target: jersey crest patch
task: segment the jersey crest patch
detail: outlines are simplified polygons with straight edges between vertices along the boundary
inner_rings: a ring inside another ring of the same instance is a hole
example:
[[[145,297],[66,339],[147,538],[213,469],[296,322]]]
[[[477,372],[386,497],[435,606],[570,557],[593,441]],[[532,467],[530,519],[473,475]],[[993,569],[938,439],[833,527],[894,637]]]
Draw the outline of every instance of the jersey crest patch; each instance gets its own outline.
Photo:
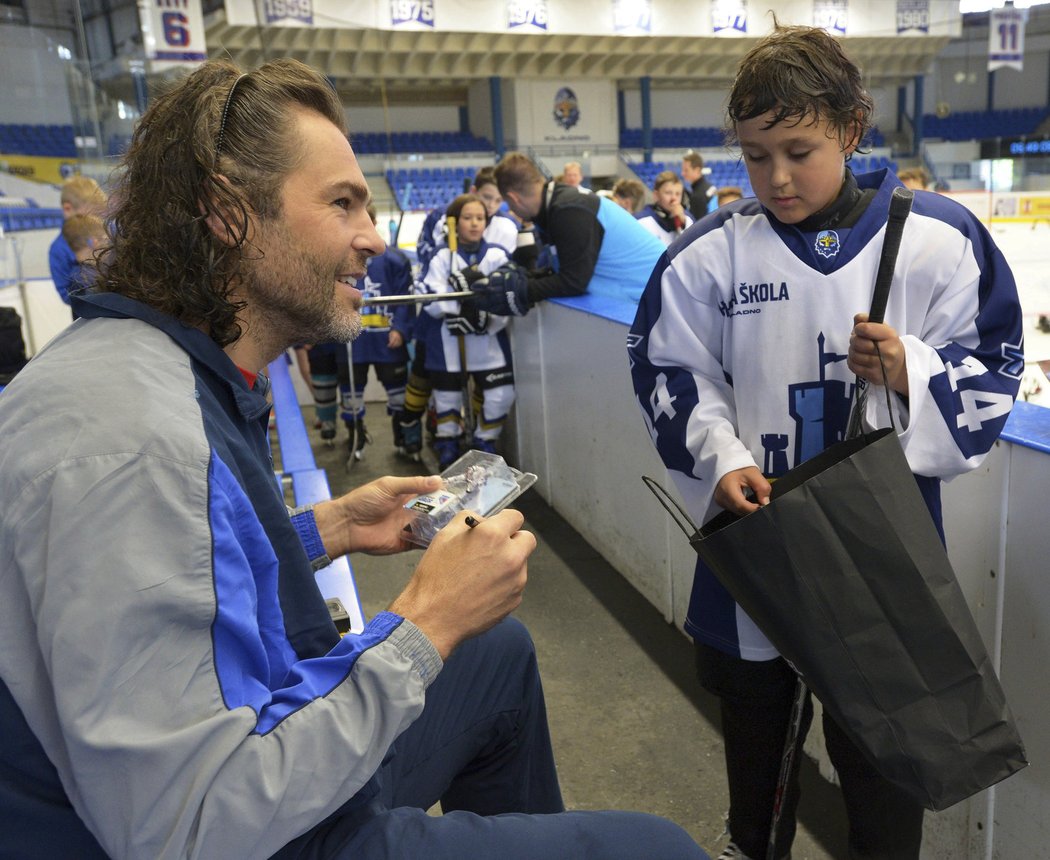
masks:
[[[838,234],[833,230],[824,230],[819,232],[816,238],[814,247],[816,252],[820,255],[826,258],[831,258],[836,256],[841,249],[841,246]]]

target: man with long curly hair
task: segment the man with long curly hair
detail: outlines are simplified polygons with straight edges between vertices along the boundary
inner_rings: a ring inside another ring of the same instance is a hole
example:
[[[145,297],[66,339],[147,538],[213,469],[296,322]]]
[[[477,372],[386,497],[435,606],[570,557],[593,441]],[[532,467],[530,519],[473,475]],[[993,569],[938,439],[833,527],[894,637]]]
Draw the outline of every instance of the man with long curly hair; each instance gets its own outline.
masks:
[[[273,474],[267,444],[266,364],[294,343],[349,340],[360,328],[361,295],[354,286],[383,244],[366,212],[369,190],[347,138],[343,110],[325,78],[297,62],[279,60],[245,75],[227,62],[209,62],[154,102],[134,134],[116,196],[111,242],[92,294],[73,298],[83,318],[60,335],[9,386],[0,402],[0,558],[0,735],[0,831],[12,857],[388,858],[705,856],[675,825],[646,815],[610,812],[563,813],[534,650],[523,626],[505,617],[519,604],[535,539],[509,509],[470,528],[461,513],[434,539],[403,593],[359,633],[339,637],[313,579],[314,569],[347,552],[388,553],[404,550],[405,500],[440,486],[438,477],[382,478],[341,498],[288,514]],[[440,800],[444,816],[425,812]]]

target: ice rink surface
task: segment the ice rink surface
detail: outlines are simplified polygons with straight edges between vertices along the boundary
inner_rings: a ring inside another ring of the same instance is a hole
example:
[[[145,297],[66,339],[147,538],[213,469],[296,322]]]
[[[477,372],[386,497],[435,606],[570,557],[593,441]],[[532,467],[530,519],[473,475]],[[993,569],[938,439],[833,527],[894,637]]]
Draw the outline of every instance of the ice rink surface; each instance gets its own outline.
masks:
[[[1014,274],[1024,317],[1024,328],[1026,369],[1019,398],[1050,407],[1050,381],[1045,373],[1050,370],[1050,332],[1039,329],[1040,316],[1050,321],[1050,221],[1037,221],[1030,224],[993,224],[990,228],[992,236],[1009,263]]]

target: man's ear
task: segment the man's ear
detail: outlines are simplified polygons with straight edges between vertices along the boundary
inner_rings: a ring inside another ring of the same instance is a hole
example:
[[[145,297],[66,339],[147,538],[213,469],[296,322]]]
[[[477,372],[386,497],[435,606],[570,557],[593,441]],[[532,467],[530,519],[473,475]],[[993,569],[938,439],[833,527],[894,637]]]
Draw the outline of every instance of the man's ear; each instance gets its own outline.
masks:
[[[229,247],[236,247],[247,240],[251,224],[249,208],[225,176],[215,175],[207,179],[198,202],[201,214],[205,216],[204,220],[212,234],[218,241]]]

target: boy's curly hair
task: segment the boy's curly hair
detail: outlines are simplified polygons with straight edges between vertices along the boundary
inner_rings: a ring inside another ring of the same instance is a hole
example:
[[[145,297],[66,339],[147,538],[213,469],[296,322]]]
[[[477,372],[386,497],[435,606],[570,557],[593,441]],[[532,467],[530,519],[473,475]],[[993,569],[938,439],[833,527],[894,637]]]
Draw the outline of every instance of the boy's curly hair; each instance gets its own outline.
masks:
[[[135,129],[113,196],[112,247],[95,287],[134,298],[189,325],[200,326],[222,347],[235,341],[242,332],[235,318],[244,305],[231,295],[241,276],[241,260],[262,253],[247,240],[249,213],[262,220],[278,216],[281,211],[281,189],[287,174],[299,164],[301,155],[292,120],[294,109],[312,110],[331,120],[345,135],[346,117],[336,94],[324,77],[301,62],[280,58],[246,74],[228,60],[208,61],[153,102]],[[206,221],[210,218],[225,229],[227,242],[217,238]]]
[[[795,123],[825,118],[843,145],[855,139],[858,144],[865,140],[872,127],[875,102],[863,85],[860,70],[845,54],[838,40],[819,27],[782,26],[774,19],[774,30],[751,49],[741,61],[727,103],[726,143],[736,143],[735,123],[772,113],[768,128],[785,121]]]

